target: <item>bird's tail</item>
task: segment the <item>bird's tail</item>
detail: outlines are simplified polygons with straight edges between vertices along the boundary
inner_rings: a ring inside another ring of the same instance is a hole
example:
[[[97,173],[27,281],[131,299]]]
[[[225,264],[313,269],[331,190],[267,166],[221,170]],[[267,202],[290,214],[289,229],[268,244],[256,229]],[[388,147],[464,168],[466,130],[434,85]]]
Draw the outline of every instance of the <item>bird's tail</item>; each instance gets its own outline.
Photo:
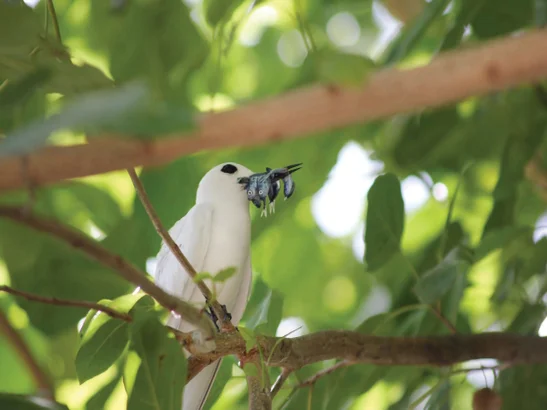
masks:
[[[205,402],[213,384],[217,373],[221,363],[222,359],[220,359],[205,368],[200,372],[186,385],[184,389],[182,410],[201,410]]]

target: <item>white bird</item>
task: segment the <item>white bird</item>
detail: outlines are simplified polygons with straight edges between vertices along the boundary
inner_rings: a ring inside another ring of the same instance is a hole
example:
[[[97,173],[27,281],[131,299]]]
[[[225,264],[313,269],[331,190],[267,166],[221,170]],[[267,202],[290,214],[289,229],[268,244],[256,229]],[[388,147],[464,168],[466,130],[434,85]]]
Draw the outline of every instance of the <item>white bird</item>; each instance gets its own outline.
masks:
[[[223,283],[215,283],[217,299],[232,316],[231,322],[235,325],[241,320],[248,301],[252,279],[250,243],[251,227],[249,204],[246,192],[238,182],[238,178],[251,176],[253,172],[241,165],[234,163],[224,163],[213,168],[201,179],[197,190],[196,203],[184,217],[177,222],[169,231],[172,237],[197,272],[207,272],[213,275],[226,268],[235,267],[236,273]],[[166,245],[163,244],[158,254],[155,281],[159,287],[171,294],[200,307],[205,307],[205,300],[200,291]],[[204,369],[185,386],[182,410],[200,410],[205,402],[222,360],[218,360]],[[167,321],[167,325],[185,332],[196,330],[195,326],[185,321],[179,315],[171,314]],[[206,280],[209,289],[213,289],[210,280]]]

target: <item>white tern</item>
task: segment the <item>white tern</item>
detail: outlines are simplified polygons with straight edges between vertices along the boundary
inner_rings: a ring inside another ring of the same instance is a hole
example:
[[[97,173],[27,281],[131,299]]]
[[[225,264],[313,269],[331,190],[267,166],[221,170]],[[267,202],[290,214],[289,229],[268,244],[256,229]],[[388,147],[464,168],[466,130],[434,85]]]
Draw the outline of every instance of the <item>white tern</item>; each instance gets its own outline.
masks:
[[[248,178],[254,173],[247,168],[235,163],[225,163],[212,168],[201,180],[197,190],[196,203],[184,217],[174,224],[169,233],[197,272],[207,272],[213,275],[227,268],[233,267],[237,270],[234,275],[222,283],[215,283],[216,297],[231,315],[231,321],[235,326],[240,321],[247,304],[252,281],[251,258],[251,223],[248,198],[238,178]],[[205,306],[205,299],[196,285],[166,245],[163,244],[158,254],[155,281],[157,285],[169,293],[201,308]],[[221,358],[204,369],[184,387],[182,410],[200,410],[206,400],[221,362]],[[167,325],[185,332],[194,331],[196,327],[172,313],[167,321]],[[213,290],[210,280],[205,280],[208,287]]]

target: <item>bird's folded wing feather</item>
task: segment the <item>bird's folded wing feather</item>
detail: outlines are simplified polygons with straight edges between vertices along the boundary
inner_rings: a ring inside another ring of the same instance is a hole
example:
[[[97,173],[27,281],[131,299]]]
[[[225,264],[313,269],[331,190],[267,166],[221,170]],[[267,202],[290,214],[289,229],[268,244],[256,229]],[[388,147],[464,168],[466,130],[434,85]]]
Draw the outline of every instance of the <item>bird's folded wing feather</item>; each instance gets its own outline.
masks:
[[[182,252],[197,272],[202,270],[209,245],[212,227],[212,207],[206,204],[197,204],[180,220],[170,229],[169,233]],[[157,256],[157,264],[155,276],[155,281],[157,285],[167,292],[188,302],[205,304],[205,300],[198,288],[165,243],[164,242]],[[178,328],[182,331],[193,330],[192,326],[181,322]]]

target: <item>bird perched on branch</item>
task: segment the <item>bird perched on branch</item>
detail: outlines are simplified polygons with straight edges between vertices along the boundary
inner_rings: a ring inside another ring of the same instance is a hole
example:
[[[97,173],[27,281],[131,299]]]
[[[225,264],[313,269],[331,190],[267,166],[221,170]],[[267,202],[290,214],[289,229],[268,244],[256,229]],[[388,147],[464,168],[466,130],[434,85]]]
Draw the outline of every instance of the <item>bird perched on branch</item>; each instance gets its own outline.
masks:
[[[232,324],[237,325],[242,317],[248,301],[252,281],[251,258],[251,222],[249,208],[248,183],[263,174],[255,174],[244,166],[234,163],[224,163],[213,168],[201,179],[197,190],[196,203],[185,216],[170,229],[169,233],[195,270],[213,275],[229,268],[235,268],[235,272],[224,281],[214,283],[215,295],[219,303],[223,305],[231,317]],[[205,308],[206,304],[205,299],[196,284],[164,242],[158,254],[155,280],[158,285],[167,292],[183,300]],[[203,407],[221,363],[221,359],[206,367],[184,387],[182,410],[199,410]],[[184,332],[192,332],[196,327],[172,312],[166,325]],[[278,186],[279,180],[285,178],[285,184],[292,171],[282,168],[270,173],[268,184]],[[207,286],[212,289],[211,279],[204,279]],[[293,188],[290,184],[288,190],[292,194]]]

